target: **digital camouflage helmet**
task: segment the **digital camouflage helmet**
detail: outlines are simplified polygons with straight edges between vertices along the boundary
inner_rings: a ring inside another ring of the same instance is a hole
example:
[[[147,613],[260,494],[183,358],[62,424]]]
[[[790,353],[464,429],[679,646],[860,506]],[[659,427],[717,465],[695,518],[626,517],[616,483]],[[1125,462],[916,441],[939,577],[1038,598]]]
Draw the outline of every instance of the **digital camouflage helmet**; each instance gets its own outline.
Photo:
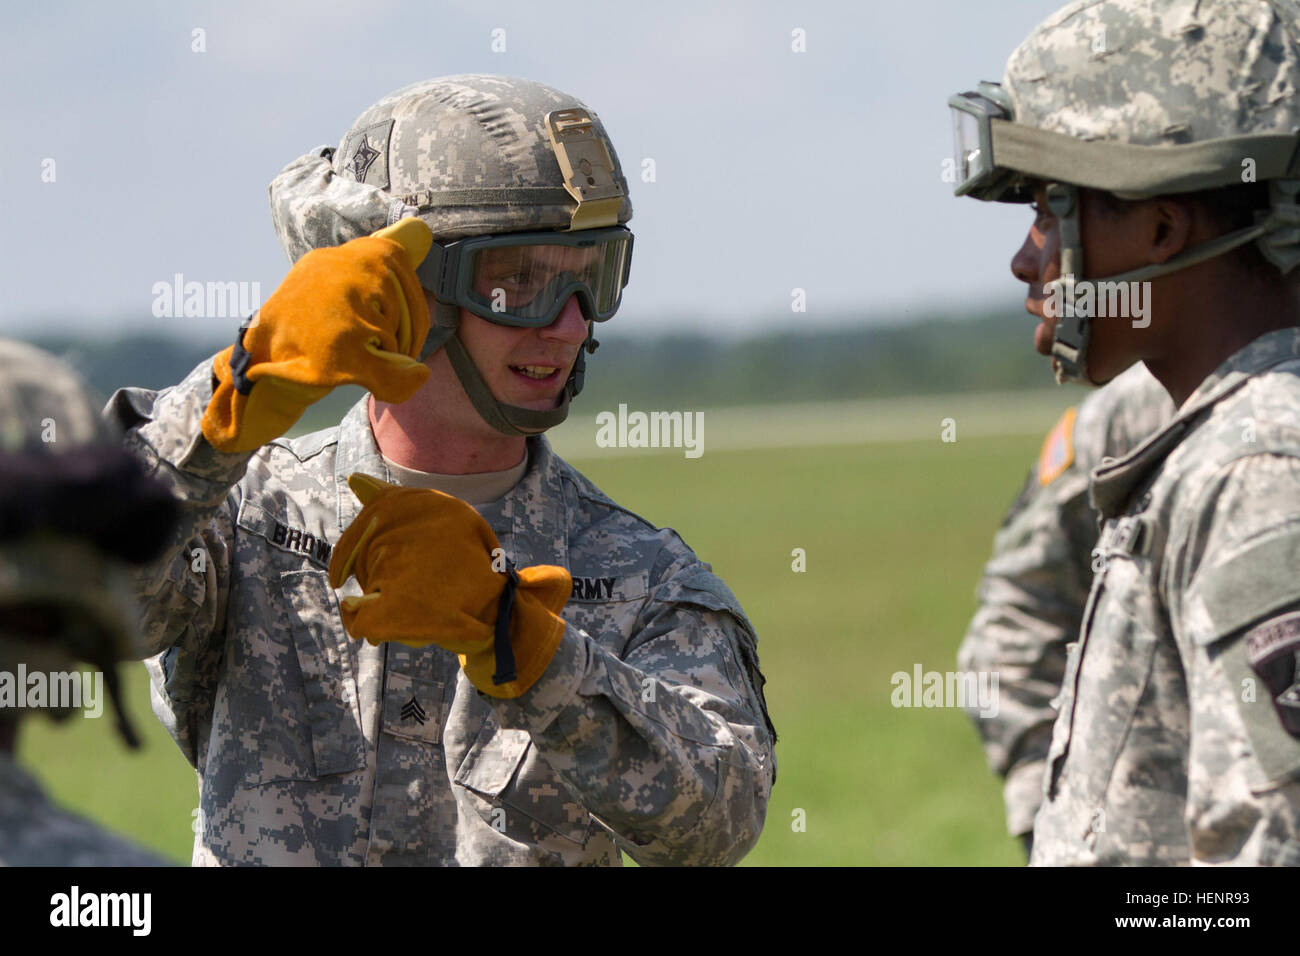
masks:
[[[1049,209],[1059,218],[1061,245],[1060,290],[1066,301],[1074,301],[1074,283],[1084,277],[1078,189],[1093,188],[1129,200],[1214,189],[1251,181],[1268,182],[1270,209],[1256,213],[1254,224],[1187,249],[1165,262],[1104,278],[1109,282],[1143,281],[1188,267],[1254,240],[1263,256],[1285,274],[1300,261],[1300,160],[1296,150],[1300,116],[1300,10],[1289,0],[1078,0],[1042,22],[1010,57],[1002,84],[986,82],[949,100],[954,122],[956,194],[1003,202],[1032,202],[1032,183],[1045,182]],[[1057,321],[1052,352],[1059,380],[1086,381],[1090,318],[1085,315]]]
[[[336,149],[321,146],[286,167],[269,188],[276,232],[291,261],[318,247],[342,244],[416,214],[430,227],[435,243],[418,272],[422,285],[435,296],[436,306],[421,361],[444,346],[453,369],[481,417],[500,432],[511,435],[536,434],[565,420],[569,402],[582,389],[586,354],[598,345],[590,332],[555,409],[538,411],[497,402],[463,345],[458,332],[461,307],[497,324],[536,328],[552,323],[572,294],[577,296],[585,318],[603,322],[617,311],[630,266],[633,234],[624,226],[632,212],[622,168],[598,117],[574,97],[535,82],[503,76],[459,75],[421,82],[388,95],[361,114]]]

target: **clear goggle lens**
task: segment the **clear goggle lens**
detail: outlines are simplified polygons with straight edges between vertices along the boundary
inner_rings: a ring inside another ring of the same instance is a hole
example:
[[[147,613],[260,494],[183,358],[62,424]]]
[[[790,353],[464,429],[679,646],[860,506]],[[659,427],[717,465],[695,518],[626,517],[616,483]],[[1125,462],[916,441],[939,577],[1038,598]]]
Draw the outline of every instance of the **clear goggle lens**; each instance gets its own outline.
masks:
[[[557,244],[503,245],[472,250],[462,267],[470,275],[465,304],[477,313],[499,321],[536,325],[550,324],[572,295],[578,294],[588,318],[603,322],[616,312],[626,283],[630,249],[630,234],[583,245]]]
[[[995,167],[995,158],[992,154],[992,119],[1010,120],[1012,116],[1010,99],[998,84],[981,82],[978,91],[961,93],[948,98],[953,120],[953,150],[954,194],[960,196],[970,194],[982,199],[997,199],[1005,190],[1007,175]]]
[[[957,178],[955,189],[959,194],[965,191],[963,187],[989,172],[989,158],[981,145],[980,130],[980,120],[970,112],[953,108],[954,163]]]

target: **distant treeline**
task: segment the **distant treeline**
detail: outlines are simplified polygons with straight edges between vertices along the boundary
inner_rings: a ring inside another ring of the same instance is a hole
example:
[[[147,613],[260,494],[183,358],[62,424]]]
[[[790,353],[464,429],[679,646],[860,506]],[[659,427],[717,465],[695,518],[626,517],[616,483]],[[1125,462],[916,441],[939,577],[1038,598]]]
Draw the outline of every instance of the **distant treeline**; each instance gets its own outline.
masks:
[[[964,317],[934,317],[907,324],[875,325],[843,329],[800,329],[794,315],[786,332],[768,332],[735,342],[694,334],[673,334],[655,338],[620,335],[617,320],[599,329],[600,348],[588,361],[586,389],[579,400],[586,408],[615,408],[620,401],[639,408],[691,408],[1034,388],[1051,384],[1047,360],[1032,351],[1032,318],[1009,310]],[[178,381],[198,363],[227,344],[219,340],[187,341],[150,334],[92,341],[54,336],[32,336],[28,340],[70,360],[103,396],[126,384],[160,388]],[[361,393],[350,388],[313,412],[312,421],[333,422]]]

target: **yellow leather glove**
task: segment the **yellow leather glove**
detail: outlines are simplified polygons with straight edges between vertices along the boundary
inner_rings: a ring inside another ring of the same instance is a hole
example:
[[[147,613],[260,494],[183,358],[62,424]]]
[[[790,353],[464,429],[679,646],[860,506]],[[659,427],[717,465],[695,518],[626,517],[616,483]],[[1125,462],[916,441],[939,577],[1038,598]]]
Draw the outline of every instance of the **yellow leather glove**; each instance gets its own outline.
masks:
[[[434,490],[399,487],[358,472],[349,477],[349,486],[365,506],[334,547],[329,570],[330,586],[336,589],[354,575],[364,594],[341,600],[341,614],[348,633],[373,645],[390,640],[417,647],[432,643],[458,654],[465,674],[478,690],[496,698],[518,698],[543,674],[563,639],[565,623],[559,615],[572,593],[571,577],[565,569],[551,565],[521,568],[503,627],[508,625],[508,652],[504,659],[495,636],[509,576],[493,570],[493,552],[500,544],[490,527],[473,508],[461,500]],[[508,655],[513,654],[515,677],[496,684],[493,677],[509,678]]]
[[[429,329],[428,307],[415,271],[432,246],[432,235],[425,222],[410,217],[371,235],[338,246],[313,250],[298,260],[243,334],[241,343],[220,352],[212,366],[219,383],[201,421],[202,432],[214,448],[224,452],[250,451],[285,433],[311,404],[340,384],[360,384],[384,402],[399,403],[410,398],[431,373],[418,359]]]

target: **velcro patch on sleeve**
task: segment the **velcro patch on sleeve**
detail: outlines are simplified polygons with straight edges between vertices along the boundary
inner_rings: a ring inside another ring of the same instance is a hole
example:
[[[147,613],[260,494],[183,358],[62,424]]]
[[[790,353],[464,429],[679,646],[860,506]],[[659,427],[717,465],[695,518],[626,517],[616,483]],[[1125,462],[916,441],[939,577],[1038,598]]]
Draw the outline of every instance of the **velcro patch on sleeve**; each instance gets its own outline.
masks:
[[[1300,611],[1291,610],[1249,630],[1223,647],[1218,657],[1224,670],[1227,707],[1234,700],[1249,742],[1256,769],[1251,772],[1249,781],[1252,792],[1265,792],[1300,776],[1300,709],[1296,684],[1297,656],[1300,652]]]
[[[1294,738],[1300,739],[1300,612],[1293,612],[1270,621],[1249,631],[1245,637],[1247,662],[1268,689],[1273,701],[1273,705],[1283,729]]]
[[[1042,486],[1049,485],[1067,471],[1075,460],[1073,437],[1073,432],[1077,414],[1077,407],[1070,407],[1061,417],[1045,438],[1037,467],[1038,482]]]

